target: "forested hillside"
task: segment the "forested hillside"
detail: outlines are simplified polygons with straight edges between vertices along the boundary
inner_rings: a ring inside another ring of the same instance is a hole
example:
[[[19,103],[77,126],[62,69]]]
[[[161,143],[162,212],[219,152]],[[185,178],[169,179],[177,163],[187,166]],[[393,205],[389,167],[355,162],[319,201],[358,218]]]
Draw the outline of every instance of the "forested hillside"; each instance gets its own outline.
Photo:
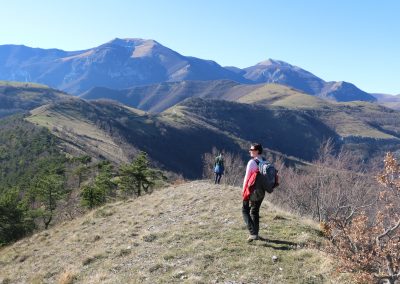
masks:
[[[44,128],[37,127],[30,123],[25,121],[22,116],[16,116],[0,120],[0,211],[2,212],[0,234],[0,244],[8,242],[25,235],[31,231],[36,227],[35,219],[41,216],[45,218],[46,212],[39,210],[40,204],[44,204],[46,199],[46,194],[50,192],[54,195],[54,199],[49,200],[52,202],[58,199],[57,195],[61,196],[67,194],[66,189],[61,185],[64,183],[66,158],[60,151],[57,138]],[[53,188],[47,192],[43,186],[48,183],[52,183]]]

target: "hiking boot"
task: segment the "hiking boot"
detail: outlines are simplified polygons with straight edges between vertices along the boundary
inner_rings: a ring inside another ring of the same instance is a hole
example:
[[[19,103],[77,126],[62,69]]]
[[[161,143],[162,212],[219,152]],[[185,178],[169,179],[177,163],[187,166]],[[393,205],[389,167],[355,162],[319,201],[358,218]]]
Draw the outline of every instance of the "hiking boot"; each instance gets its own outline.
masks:
[[[258,240],[258,235],[251,235],[247,238],[247,242],[253,242],[254,240]]]

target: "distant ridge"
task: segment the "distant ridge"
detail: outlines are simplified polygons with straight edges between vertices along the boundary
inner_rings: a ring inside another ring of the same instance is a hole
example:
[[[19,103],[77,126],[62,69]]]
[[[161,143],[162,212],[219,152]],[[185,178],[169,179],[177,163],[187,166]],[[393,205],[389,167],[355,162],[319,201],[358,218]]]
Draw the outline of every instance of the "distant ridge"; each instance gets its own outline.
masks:
[[[90,100],[99,99],[111,99],[135,108],[156,113],[161,112],[175,105],[188,98],[196,97],[203,98],[233,100],[242,97],[260,87],[260,85],[245,85],[229,80],[219,80],[215,81],[191,81],[169,82],[143,86],[138,86],[122,90],[118,90],[101,87],[97,87],[90,90],[81,95],[81,98]]]
[[[99,46],[87,50],[75,51],[65,51],[57,49],[48,49],[32,48],[20,45],[0,45],[0,80],[26,81],[39,83],[48,85],[75,95],[79,95],[95,87],[102,87],[114,89],[124,89],[138,86],[190,80],[197,81],[231,80],[243,84],[273,83],[282,84],[297,89],[305,93],[333,100],[342,101],[360,100],[365,101],[377,101],[374,97],[349,83],[341,82],[327,82],[305,70],[282,61],[269,59],[247,68],[241,69],[233,66],[223,67],[214,61],[188,56],[184,56],[170,49],[151,39],[129,38],[123,39],[117,38]]]
[[[375,93],[373,94],[372,94],[377,100],[378,103],[385,106],[396,110],[400,110],[400,94],[396,95],[380,94]]]
[[[343,82],[327,82],[307,71],[279,60],[268,59],[253,66],[244,69],[246,72],[243,77],[257,83],[277,83],[295,88],[305,93],[337,101],[356,101],[356,100],[373,102],[377,99],[369,94],[359,89],[351,83]]]
[[[55,90],[44,85],[28,83],[14,82],[4,81],[0,81],[0,118],[17,113],[26,112],[32,109],[45,104],[58,101],[64,98],[68,98],[70,96],[60,91]]]
[[[102,87],[95,87],[84,93],[79,97],[90,100],[101,99],[111,99],[141,110],[158,113],[188,98],[196,97],[201,98],[230,100],[231,101],[246,101],[245,97],[257,91],[266,100],[270,99],[267,94],[273,92],[277,94],[284,93],[299,93],[306,94],[305,92],[288,86],[271,83],[247,84],[242,84],[229,80],[217,80],[213,81],[192,81],[166,82],[142,86],[135,86],[130,88],[119,90]],[[345,102],[361,100],[374,101],[376,98],[358,89],[353,85],[345,82],[329,82],[325,86],[318,97],[332,101],[341,101]],[[346,91],[347,95],[343,95]]]

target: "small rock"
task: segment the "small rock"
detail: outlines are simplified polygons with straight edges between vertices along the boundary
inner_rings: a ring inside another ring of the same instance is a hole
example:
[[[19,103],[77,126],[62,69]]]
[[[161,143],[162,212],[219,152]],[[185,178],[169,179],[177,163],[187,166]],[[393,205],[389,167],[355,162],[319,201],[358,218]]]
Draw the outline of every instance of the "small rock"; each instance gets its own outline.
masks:
[[[29,257],[27,255],[23,255],[19,257],[18,260],[21,264],[23,262]]]
[[[5,279],[0,278],[0,283],[3,284],[7,284],[11,283],[11,280],[8,278],[3,278]]]
[[[181,278],[187,275],[185,275],[185,271],[180,270],[176,272],[174,276],[177,278],[183,279],[185,278]]]
[[[152,234],[147,235],[143,236],[143,240],[146,242],[152,242],[157,239],[156,235]]]
[[[278,260],[278,257],[274,255],[272,257],[272,261],[275,262]]]

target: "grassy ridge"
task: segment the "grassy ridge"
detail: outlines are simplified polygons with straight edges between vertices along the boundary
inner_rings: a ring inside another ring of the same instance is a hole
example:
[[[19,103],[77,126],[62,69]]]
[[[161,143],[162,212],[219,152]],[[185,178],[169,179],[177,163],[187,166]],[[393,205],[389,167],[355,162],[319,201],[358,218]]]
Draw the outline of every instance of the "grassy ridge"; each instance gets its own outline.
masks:
[[[279,85],[273,84],[267,84],[247,94],[239,99],[240,102],[249,103],[255,103],[270,107],[270,106],[281,107],[294,110],[305,111],[313,117],[319,120],[334,130],[340,137],[356,137],[378,139],[393,139],[400,140],[400,127],[395,121],[400,120],[400,112],[387,108],[377,104],[365,102],[336,102],[323,99],[305,94],[293,89]]]
[[[60,91],[55,90],[43,85],[32,83],[15,82],[5,81],[0,81],[0,118],[16,113],[26,112],[27,111],[37,107],[48,103],[55,102],[68,97],[68,95]]]
[[[0,80],[0,87],[11,87],[22,88],[20,87],[28,88],[49,89],[50,89],[48,86],[41,84],[29,82],[25,82],[9,81],[4,81]]]
[[[74,279],[79,283],[209,283],[217,282],[247,283],[346,283],[345,279],[339,279],[334,270],[334,262],[316,247],[323,245],[324,241],[316,224],[279,210],[267,202],[262,205],[260,234],[270,240],[247,244],[247,233],[242,221],[240,189],[231,187],[215,186],[205,182],[193,182],[156,191],[151,195],[134,200],[107,205],[73,221],[59,225],[45,232],[40,233],[0,250],[0,261],[2,265],[0,279],[8,279],[10,283],[33,282],[55,282],[61,279]],[[277,262],[272,261],[272,256],[278,256]]]
[[[68,146],[70,152],[75,152],[75,155],[86,154],[96,157],[104,157],[115,162],[119,163],[128,161],[121,148],[124,145],[118,145],[113,141],[113,137],[96,124],[96,120],[91,120],[85,116],[94,114],[96,110],[90,105],[83,101],[79,101],[73,98],[56,106],[44,106],[36,109],[31,112],[31,116],[27,118],[28,121],[47,128],[64,141],[64,145]]]

